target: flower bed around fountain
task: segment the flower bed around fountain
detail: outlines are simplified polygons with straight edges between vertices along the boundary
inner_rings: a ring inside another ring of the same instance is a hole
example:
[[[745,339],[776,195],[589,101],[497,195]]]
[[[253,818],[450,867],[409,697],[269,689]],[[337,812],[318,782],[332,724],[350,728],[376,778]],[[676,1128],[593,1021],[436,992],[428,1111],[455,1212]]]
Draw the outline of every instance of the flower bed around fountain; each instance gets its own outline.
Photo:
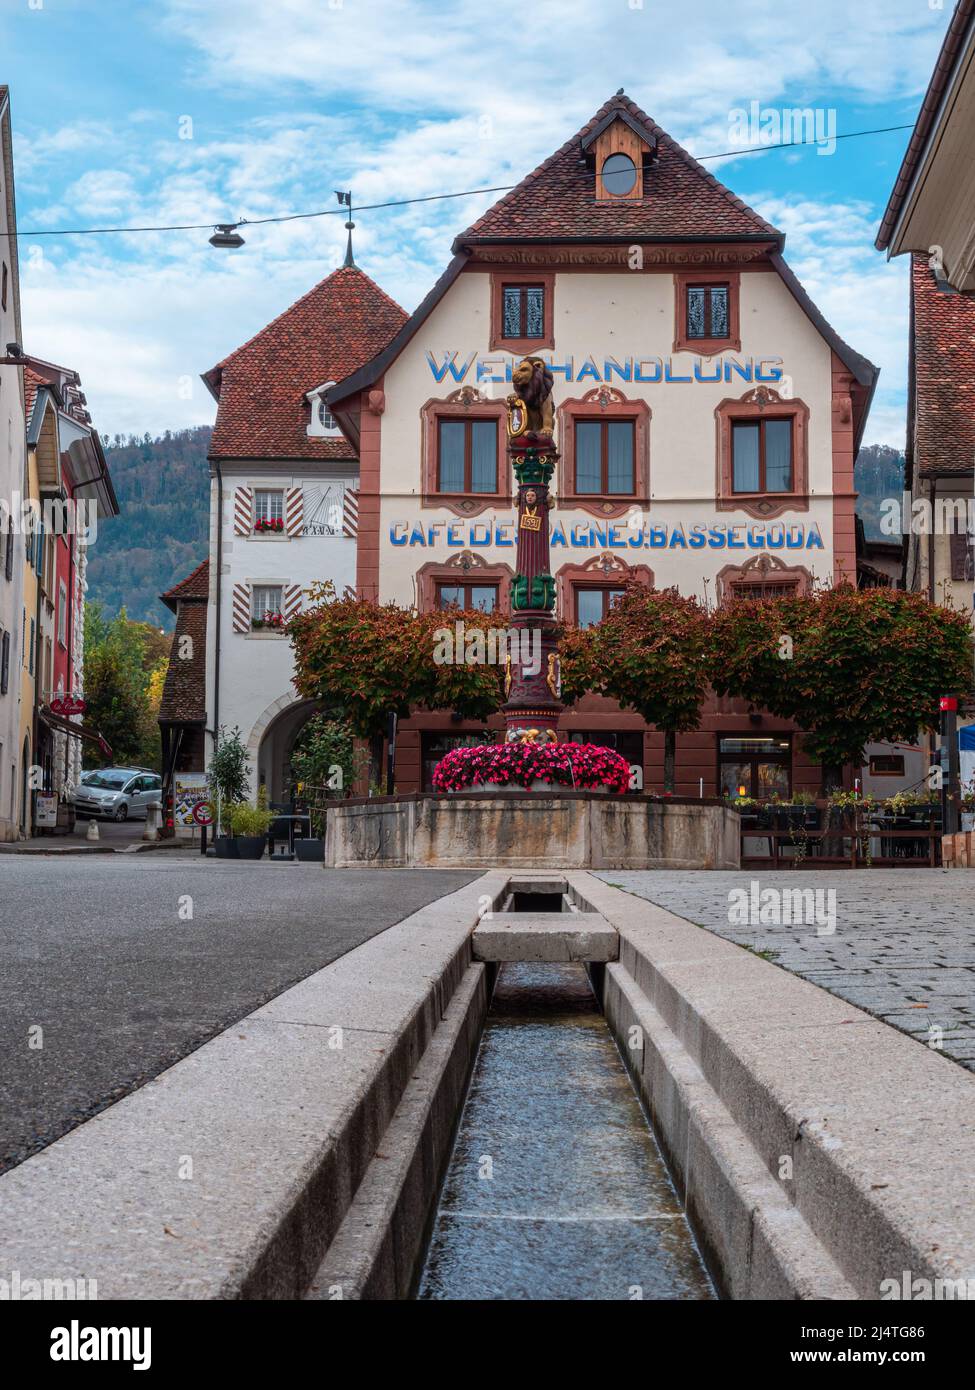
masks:
[[[613,750],[596,745],[565,742],[545,744],[511,742],[453,749],[434,768],[432,783],[435,792],[444,793],[489,790],[551,792],[560,786],[570,790],[622,794],[629,790],[630,768],[626,760]]]

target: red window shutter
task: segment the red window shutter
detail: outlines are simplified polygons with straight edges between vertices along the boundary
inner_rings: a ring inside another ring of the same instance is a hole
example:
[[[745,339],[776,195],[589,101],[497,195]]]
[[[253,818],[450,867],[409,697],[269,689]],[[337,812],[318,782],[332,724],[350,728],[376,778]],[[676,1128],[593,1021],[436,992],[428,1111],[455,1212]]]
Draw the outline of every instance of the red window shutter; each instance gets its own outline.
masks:
[[[289,621],[299,613],[301,608],[301,597],[302,591],[300,585],[285,585],[283,596],[285,621]]]
[[[285,525],[288,536],[293,537],[300,536],[304,521],[303,493],[301,487],[290,487],[286,489],[285,502]]]
[[[253,489],[246,486],[240,486],[235,489],[234,500],[234,534],[239,535],[251,535],[253,531],[253,521],[254,517],[253,504]]]
[[[233,619],[233,632],[238,633],[245,633],[251,630],[251,598],[249,585],[245,583],[234,583],[232,597]]]
[[[344,537],[356,538],[358,531],[358,491],[346,487],[343,498],[343,510],[342,533]]]

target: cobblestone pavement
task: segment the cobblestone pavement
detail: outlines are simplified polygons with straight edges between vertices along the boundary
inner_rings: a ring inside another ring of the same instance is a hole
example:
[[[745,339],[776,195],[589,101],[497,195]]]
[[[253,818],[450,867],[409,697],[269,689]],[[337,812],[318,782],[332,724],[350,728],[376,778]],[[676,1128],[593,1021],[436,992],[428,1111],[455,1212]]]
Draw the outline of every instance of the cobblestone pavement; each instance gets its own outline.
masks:
[[[975,899],[970,878],[964,872],[923,869],[791,873],[731,872],[605,871],[595,876],[658,905],[723,937],[755,951],[933,1047],[938,1047],[968,1069],[975,1071]],[[761,897],[768,888],[835,892],[835,900],[820,897],[818,914],[824,925],[816,926],[814,900],[804,899],[813,912],[800,918],[809,925],[783,924],[774,899]],[[835,905],[835,931],[830,931],[830,903]],[[743,906],[748,914],[745,925],[738,914]]]

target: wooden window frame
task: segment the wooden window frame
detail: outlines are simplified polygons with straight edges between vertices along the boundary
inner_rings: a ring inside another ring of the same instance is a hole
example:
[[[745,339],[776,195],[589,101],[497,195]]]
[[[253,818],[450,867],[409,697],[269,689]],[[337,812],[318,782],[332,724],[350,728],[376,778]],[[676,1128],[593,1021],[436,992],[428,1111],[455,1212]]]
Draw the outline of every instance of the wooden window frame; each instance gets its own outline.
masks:
[[[446,495],[480,497],[497,495],[499,473],[497,460],[498,422],[483,417],[467,415],[451,417],[443,416],[438,417],[436,427],[437,474],[436,478],[437,492]],[[442,445],[441,434],[443,425],[458,425],[464,426],[464,474],[463,487],[459,490],[442,488],[440,474]],[[495,465],[495,484],[492,489],[473,489],[473,428],[474,424],[493,424],[495,431],[496,454]]]
[[[807,511],[809,507],[808,484],[808,436],[809,408],[803,401],[793,398],[783,399],[771,388],[763,386],[748,391],[739,399],[726,398],[715,408],[716,430],[716,470],[715,505],[717,511],[740,511],[757,519],[772,519],[788,511]],[[733,462],[732,423],[753,423],[763,419],[792,419],[792,489],[787,492],[762,493],[739,493],[733,491]]]
[[[812,592],[813,580],[811,572],[803,566],[789,566],[777,555],[761,552],[740,565],[726,565],[715,576],[716,601],[719,606],[736,597],[748,597],[747,589],[750,584],[757,589],[769,584],[791,584],[796,595],[804,595]]]
[[[468,603],[471,589],[475,587],[494,589],[495,599],[493,609],[485,610],[485,617],[498,612],[500,607],[501,584],[498,578],[485,579],[469,574],[464,574],[459,577],[453,575],[449,577],[441,576],[434,580],[434,593],[435,605],[438,611],[450,612],[450,608],[445,608],[440,601],[442,587],[452,587],[461,589],[464,593],[464,602],[459,605],[460,609],[475,611],[473,603]]]
[[[467,584],[495,585],[497,589],[497,602],[494,614],[506,614],[510,606],[510,589],[514,574],[512,567],[503,563],[488,564],[478,552],[463,550],[446,560],[430,561],[416,571],[417,604],[421,612],[451,611],[438,609],[438,586],[442,584],[453,585]]]
[[[575,594],[576,588],[597,588],[620,589],[625,587],[628,580],[634,580],[651,588],[655,586],[654,572],[645,564],[632,564],[622,558],[618,552],[605,552],[582,563],[570,562],[560,567],[555,574],[557,589],[557,612],[561,621],[572,624],[576,622],[577,608]]]
[[[555,272],[527,273],[496,271],[491,273],[491,303],[489,351],[506,351],[521,356],[554,349],[554,308]],[[503,336],[504,322],[504,288],[524,287],[541,287],[543,291],[543,334],[541,338],[507,338]]]
[[[602,519],[614,519],[627,514],[634,506],[648,508],[650,500],[650,465],[649,448],[651,409],[646,401],[627,397],[615,388],[603,386],[586,393],[585,397],[563,401],[558,408],[558,437],[562,445],[562,454],[558,464],[556,491],[559,507],[581,510]],[[625,494],[581,494],[576,491],[575,426],[577,421],[605,420],[631,420],[634,425],[634,469],[633,492]]]
[[[635,497],[636,490],[636,417],[622,417],[588,416],[574,416],[572,424],[574,467],[572,480],[573,484],[573,495],[601,498]],[[609,423],[629,423],[632,427],[632,486],[628,492],[610,491],[608,484],[609,463],[608,434]],[[595,493],[581,492],[578,485],[578,458],[577,431],[580,424],[598,424],[601,428],[600,449],[601,489]]]
[[[625,583],[620,581],[608,580],[603,582],[589,581],[578,581],[573,583],[571,587],[572,603],[572,620],[575,627],[580,629],[579,614],[579,594],[585,592],[597,592],[602,594],[602,618],[606,617],[611,609],[608,600],[609,593],[622,593],[625,588]]]
[[[732,495],[736,497],[742,496],[751,497],[757,495],[767,496],[790,495],[794,490],[792,485],[795,477],[795,436],[794,421],[790,434],[790,457],[789,488],[772,491],[767,485],[766,466],[766,427],[770,422],[779,422],[785,417],[737,418],[732,416],[730,423],[731,434],[732,466],[731,476],[732,488]],[[735,430],[737,426],[758,429],[759,445],[758,455],[759,475],[759,485],[757,489],[749,490],[736,489],[734,485],[734,450]]]
[[[675,272],[675,332],[673,352],[691,352],[704,357],[709,357],[722,352],[739,352],[741,348],[740,313],[740,271],[715,267],[711,270],[687,272]],[[724,337],[691,338],[688,333],[687,290],[693,287],[720,287],[728,289],[728,335]]]
[[[466,386],[446,399],[429,399],[421,409],[421,459],[422,507],[449,510],[462,517],[473,517],[484,511],[510,504],[512,493],[506,445],[506,408],[503,400],[491,401],[474,388]],[[446,493],[439,490],[439,454],[440,420],[494,420],[496,424],[498,453],[497,461],[496,490],[489,493]]]

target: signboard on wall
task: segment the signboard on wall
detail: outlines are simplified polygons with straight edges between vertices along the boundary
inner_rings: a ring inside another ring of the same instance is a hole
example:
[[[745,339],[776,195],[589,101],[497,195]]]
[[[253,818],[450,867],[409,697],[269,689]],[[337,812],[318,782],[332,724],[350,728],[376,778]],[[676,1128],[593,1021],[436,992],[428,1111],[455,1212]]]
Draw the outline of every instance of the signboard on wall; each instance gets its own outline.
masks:
[[[173,819],[175,828],[199,829],[200,822],[195,813],[197,806],[209,800],[207,775],[201,772],[174,773],[173,784]]]

